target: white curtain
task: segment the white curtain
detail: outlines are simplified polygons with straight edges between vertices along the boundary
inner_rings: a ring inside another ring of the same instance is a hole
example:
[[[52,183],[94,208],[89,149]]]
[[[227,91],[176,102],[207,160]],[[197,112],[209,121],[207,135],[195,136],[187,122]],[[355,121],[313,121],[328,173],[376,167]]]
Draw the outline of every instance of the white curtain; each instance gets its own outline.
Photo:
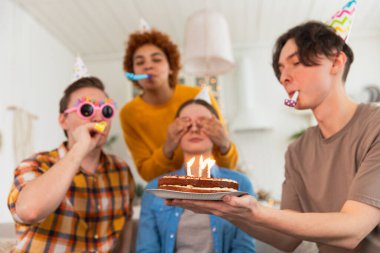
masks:
[[[14,113],[13,118],[13,142],[14,156],[14,160],[16,164],[33,154],[33,120],[37,119],[37,117],[23,109],[18,107],[12,108]]]

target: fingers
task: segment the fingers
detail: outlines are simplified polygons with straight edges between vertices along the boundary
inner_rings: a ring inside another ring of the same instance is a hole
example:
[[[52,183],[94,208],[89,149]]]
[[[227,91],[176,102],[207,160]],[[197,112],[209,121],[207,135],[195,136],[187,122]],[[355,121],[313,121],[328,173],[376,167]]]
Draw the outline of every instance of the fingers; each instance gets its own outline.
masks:
[[[180,141],[180,140],[183,136],[189,129],[190,124],[191,126],[191,120],[188,118],[183,117],[185,118],[178,118],[168,126],[167,135],[166,141],[164,147],[164,152],[165,156],[171,159],[173,155],[174,151],[177,147]]]
[[[205,134],[210,135],[219,135],[224,132],[224,128],[220,121],[213,116],[214,117],[208,118],[201,118],[197,120],[197,125]]]
[[[232,206],[237,207],[246,208],[251,209],[255,204],[255,198],[249,195],[246,195],[239,197],[227,195],[223,198],[223,202],[224,202]]]
[[[227,153],[229,149],[231,144],[226,131],[222,123],[214,116],[210,117],[212,118],[202,118],[197,120],[197,123],[203,133],[208,136],[215,145],[219,147],[221,153],[223,154]]]
[[[169,125],[168,131],[171,136],[174,137],[185,132],[187,132],[191,124],[191,122],[189,118],[177,118],[174,122]]]
[[[222,217],[229,220],[244,220],[251,216],[253,212],[258,206],[256,199],[250,195],[246,195],[239,197],[226,195],[223,199],[223,201],[210,201],[188,200],[181,200],[177,199],[167,200],[164,203],[170,206],[178,206],[192,211],[196,213],[211,214]]]
[[[182,117],[184,118],[177,118],[175,122],[176,122],[177,131],[180,132],[187,132],[191,126],[191,119],[187,117]]]

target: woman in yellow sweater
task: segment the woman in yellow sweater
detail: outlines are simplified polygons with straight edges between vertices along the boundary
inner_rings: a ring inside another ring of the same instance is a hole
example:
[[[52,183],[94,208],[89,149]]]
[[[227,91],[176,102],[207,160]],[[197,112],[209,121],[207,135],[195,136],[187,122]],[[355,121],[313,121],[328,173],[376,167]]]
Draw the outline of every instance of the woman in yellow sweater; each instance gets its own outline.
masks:
[[[181,85],[177,85],[178,73],[180,69],[180,55],[177,47],[166,34],[153,29],[148,31],[139,31],[130,35],[127,45],[124,61],[124,71],[136,74],[148,74],[150,78],[134,81],[134,85],[141,89],[142,93],[124,106],[120,113],[121,123],[125,140],[133,156],[138,172],[144,180],[149,181],[156,177],[171,171],[177,170],[183,163],[183,155],[178,145],[181,138],[189,129],[190,123],[185,119],[175,119],[175,114],[178,108],[183,102],[195,97],[200,92],[200,88]],[[202,120],[199,124],[214,144],[213,156],[220,167],[235,168],[238,157],[236,147],[229,139],[222,122],[216,118]],[[220,117],[221,115],[215,99],[211,97],[212,104],[217,110]]]

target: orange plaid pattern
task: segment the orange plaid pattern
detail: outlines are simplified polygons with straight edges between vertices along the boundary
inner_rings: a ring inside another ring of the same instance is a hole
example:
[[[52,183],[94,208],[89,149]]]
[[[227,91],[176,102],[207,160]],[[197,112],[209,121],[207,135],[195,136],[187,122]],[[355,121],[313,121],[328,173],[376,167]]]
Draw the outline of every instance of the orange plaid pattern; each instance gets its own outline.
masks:
[[[114,156],[102,153],[99,166],[95,174],[90,174],[80,171],[76,174],[64,200],[55,211],[38,224],[23,224],[16,214],[15,205],[18,195],[27,182],[32,180],[41,175],[48,170],[68,152],[64,142],[59,148],[49,152],[39,153],[30,158],[25,160],[16,168],[12,188],[8,198],[8,206],[16,222],[16,234],[18,242],[14,252],[109,252],[115,248],[120,233],[127,218],[131,218],[134,189],[134,181],[128,166],[125,162]]]

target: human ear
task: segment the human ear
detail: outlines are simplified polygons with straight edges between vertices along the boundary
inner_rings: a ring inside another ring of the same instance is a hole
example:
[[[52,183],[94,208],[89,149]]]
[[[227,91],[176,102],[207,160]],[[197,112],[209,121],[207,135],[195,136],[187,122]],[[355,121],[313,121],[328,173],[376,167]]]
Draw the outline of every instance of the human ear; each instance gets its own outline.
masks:
[[[65,130],[67,130],[67,125],[66,120],[67,118],[65,114],[63,113],[62,112],[59,116],[58,121],[61,127]]]
[[[341,52],[335,56],[333,60],[332,70],[331,68],[332,75],[333,74],[337,74],[339,72],[344,70],[345,64],[347,60],[347,57],[344,52]]]

